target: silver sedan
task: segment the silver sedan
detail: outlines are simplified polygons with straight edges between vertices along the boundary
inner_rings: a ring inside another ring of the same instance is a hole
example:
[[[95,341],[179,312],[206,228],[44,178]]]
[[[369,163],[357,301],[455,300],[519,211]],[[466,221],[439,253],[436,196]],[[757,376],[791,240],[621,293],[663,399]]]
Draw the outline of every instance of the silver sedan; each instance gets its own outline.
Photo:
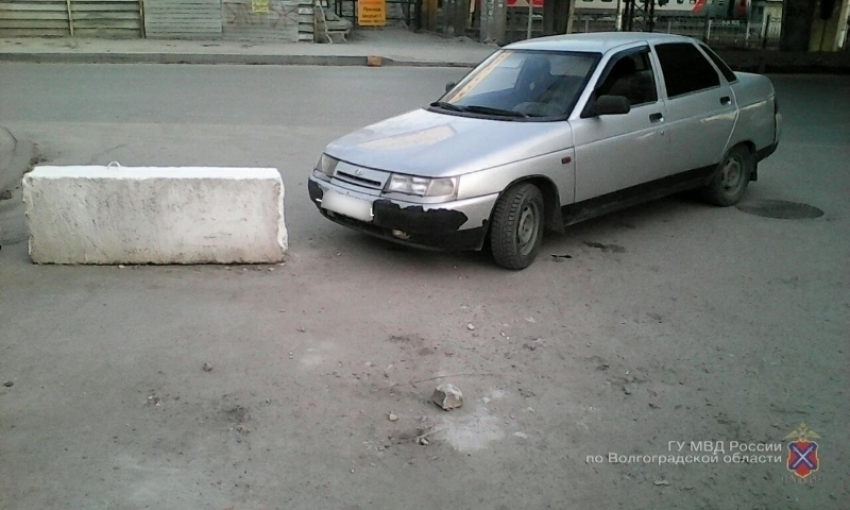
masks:
[[[449,84],[444,96],[429,106],[371,125],[329,143],[307,183],[310,197],[327,219],[391,240],[413,246],[450,250],[478,250],[489,245],[497,265],[520,270],[535,261],[545,229],[562,233],[566,225],[687,189],[699,189],[706,201],[723,207],[737,203],[757,175],[757,164],[777,148],[781,119],[771,82],[764,76],[734,72],[709,48],[695,39],[663,34],[607,33],[541,38],[511,45],[494,53],[457,84]]]

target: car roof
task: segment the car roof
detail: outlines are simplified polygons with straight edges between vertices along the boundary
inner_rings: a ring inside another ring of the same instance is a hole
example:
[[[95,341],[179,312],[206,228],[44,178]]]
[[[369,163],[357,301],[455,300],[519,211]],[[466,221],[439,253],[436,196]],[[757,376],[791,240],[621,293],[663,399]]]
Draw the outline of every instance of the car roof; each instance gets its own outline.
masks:
[[[687,42],[694,42],[694,39],[680,35],[653,33],[631,32],[600,32],[596,33],[560,35],[536,38],[507,45],[504,49],[552,51],[573,51],[605,53],[618,48],[630,46],[640,43]]]

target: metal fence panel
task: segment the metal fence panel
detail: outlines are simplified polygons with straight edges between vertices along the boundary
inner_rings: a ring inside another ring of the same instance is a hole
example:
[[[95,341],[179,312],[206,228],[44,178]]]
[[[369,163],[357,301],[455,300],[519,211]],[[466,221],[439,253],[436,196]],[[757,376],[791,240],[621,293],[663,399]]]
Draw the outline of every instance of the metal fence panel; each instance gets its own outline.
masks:
[[[211,38],[220,37],[222,33],[222,15],[221,0],[144,0],[146,34],[148,38]]]
[[[701,17],[660,17],[655,20],[654,32],[683,35],[701,39],[714,47],[727,48],[778,48],[781,27],[781,18],[766,18],[755,21],[733,20],[723,20]],[[616,31],[616,19],[611,16],[585,15],[573,17],[573,33],[586,33]]]
[[[139,0],[0,0],[0,37],[33,36],[39,37],[60,36],[77,36],[137,38],[142,36],[141,15],[141,8]]]

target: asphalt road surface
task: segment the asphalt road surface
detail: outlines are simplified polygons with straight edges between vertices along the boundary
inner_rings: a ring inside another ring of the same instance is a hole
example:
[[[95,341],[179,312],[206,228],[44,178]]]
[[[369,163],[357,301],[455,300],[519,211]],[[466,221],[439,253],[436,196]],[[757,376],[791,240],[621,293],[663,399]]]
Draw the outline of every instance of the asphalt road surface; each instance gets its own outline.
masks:
[[[168,66],[0,65],[0,125],[38,144],[43,160],[55,164],[274,166],[284,175],[290,253],[285,265],[268,267],[56,267],[29,264],[19,192],[0,204],[0,385],[0,417],[0,509],[264,509],[369,508],[842,509],[850,500],[847,390],[850,242],[847,162],[850,156],[850,77],[774,77],[786,123],[783,142],[763,164],[742,205],[766,199],[805,203],[825,211],[815,219],[773,219],[675,197],[581,224],[545,240],[540,260],[523,272],[500,271],[485,254],[447,254],[408,250],[346,230],[322,219],[307,198],[305,181],[324,144],[354,128],[429,103],[464,72],[450,69]],[[786,469],[788,435],[803,422],[817,433],[820,468],[803,481]],[[464,407],[447,414],[426,401],[434,387],[445,380],[464,391]]]

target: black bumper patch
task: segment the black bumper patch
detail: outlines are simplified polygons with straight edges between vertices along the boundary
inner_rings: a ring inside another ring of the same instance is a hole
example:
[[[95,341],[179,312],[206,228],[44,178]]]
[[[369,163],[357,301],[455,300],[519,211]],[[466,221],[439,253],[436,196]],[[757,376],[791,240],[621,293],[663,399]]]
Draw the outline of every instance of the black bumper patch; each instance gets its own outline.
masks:
[[[316,183],[308,179],[308,190],[311,200],[318,206],[321,213],[330,220],[342,225],[360,230],[366,233],[405,245],[421,248],[451,251],[479,250],[483,246],[488,226],[486,220],[480,227],[462,230],[458,229],[469,219],[461,212],[448,209],[434,209],[426,210],[420,205],[403,208],[390,200],[380,199],[373,203],[373,222],[364,222],[342,215],[333,213],[321,208],[320,202],[323,196],[323,189]],[[400,238],[392,234],[394,230],[402,232],[407,238]]]
[[[447,209],[435,209],[425,210],[423,206],[413,206],[404,208],[388,200],[376,200],[373,205],[374,223],[390,228],[395,228],[409,233],[436,234],[448,233],[456,231],[467,221],[467,216],[461,212]]]

